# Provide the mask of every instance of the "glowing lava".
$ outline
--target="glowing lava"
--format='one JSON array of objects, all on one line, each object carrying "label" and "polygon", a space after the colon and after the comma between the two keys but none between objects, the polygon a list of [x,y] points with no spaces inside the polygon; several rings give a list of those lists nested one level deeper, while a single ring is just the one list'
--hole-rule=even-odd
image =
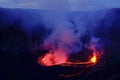
[{"label": "glowing lava", "polygon": [[50,52],[43,56],[38,58],[38,63],[45,66],[52,66],[61,64],[66,62],[68,58],[67,58],[66,54],[59,50],[58,50],[54,52]]},{"label": "glowing lava", "polygon": [[95,50],[93,53],[93,56],[90,60],[90,62],[95,63],[97,62],[97,52]]},{"label": "glowing lava", "polygon": [[96,56],[94,56],[91,58],[91,62],[96,63]]}]

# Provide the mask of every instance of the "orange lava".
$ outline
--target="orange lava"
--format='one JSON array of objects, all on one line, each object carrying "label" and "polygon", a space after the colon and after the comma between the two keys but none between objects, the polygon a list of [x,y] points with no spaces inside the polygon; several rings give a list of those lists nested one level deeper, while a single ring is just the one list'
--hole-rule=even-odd
[{"label": "orange lava", "polygon": [[94,56],[91,58],[91,62],[95,63],[96,61],[96,56]]},{"label": "orange lava", "polygon": [[93,57],[89,60],[93,63],[96,63],[97,57],[95,53],[93,53]]}]

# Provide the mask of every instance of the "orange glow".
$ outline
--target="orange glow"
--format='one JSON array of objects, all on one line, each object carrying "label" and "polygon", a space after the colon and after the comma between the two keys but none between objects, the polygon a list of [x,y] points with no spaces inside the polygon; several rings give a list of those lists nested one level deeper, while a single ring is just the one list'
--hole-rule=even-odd
[{"label": "orange glow", "polygon": [[84,64],[88,65],[86,64],[94,64],[98,61],[96,60],[99,60],[100,56],[99,57],[99,52],[95,50],[93,51],[93,55],[89,60],[84,62],[78,61],[71,62],[68,55],[63,51],[61,50],[57,50],[55,51],[51,51],[42,56],[41,56],[37,59],[37,63],[44,66],[53,66],[57,65],[66,66],[74,66]]},{"label": "orange glow", "polygon": [[67,57],[66,54],[61,51],[57,50],[59,51],[51,52],[50,52],[43,56],[38,58],[38,63],[45,66],[52,66],[64,63],[67,61]]},{"label": "orange glow", "polygon": [[96,56],[94,56],[91,58],[91,62],[95,63],[96,61]]},{"label": "orange glow", "polygon": [[97,57],[95,52],[94,51],[93,56],[90,60],[92,63],[96,63]]}]

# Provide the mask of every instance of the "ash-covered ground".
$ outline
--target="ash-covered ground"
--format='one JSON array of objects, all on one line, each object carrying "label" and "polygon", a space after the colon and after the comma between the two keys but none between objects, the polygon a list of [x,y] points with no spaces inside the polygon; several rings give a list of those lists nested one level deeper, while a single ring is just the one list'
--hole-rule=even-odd
[{"label": "ash-covered ground", "polygon": [[[115,9],[109,9],[98,11],[91,11],[69,12],[47,11],[38,10],[16,9],[10,9],[0,8],[0,64],[1,62],[0,69],[0,80],[120,80],[120,10],[119,8]],[[65,49],[66,53],[70,53],[72,59],[85,60],[87,60],[90,54],[88,49],[84,47],[85,44],[89,44],[92,37],[97,38],[95,39],[100,41],[98,42],[97,43],[97,48],[102,47],[104,51],[104,55],[101,55],[101,59],[93,66],[88,68],[84,68],[88,65],[79,65],[79,67],[62,66],[58,65],[49,67],[42,66],[37,63],[37,58],[43,55],[48,52],[48,50],[51,49],[51,45],[54,49],[59,48]],[[74,76],[67,77],[63,77],[59,75],[61,74],[71,74]],[[47,50],[46,51],[46,45],[48,45]],[[80,74],[78,73],[83,72]]]}]

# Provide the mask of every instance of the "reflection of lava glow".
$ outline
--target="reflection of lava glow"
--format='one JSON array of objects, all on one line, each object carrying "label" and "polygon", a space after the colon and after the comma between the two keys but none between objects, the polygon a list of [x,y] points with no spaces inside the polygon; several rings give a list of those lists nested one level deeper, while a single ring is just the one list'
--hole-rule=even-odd
[{"label": "reflection of lava glow", "polygon": [[61,51],[56,51],[54,52],[50,52],[43,56],[39,58],[38,59],[38,63],[43,65],[46,66],[51,66],[61,64],[66,62],[67,60],[67,56],[65,55],[66,54]]}]

